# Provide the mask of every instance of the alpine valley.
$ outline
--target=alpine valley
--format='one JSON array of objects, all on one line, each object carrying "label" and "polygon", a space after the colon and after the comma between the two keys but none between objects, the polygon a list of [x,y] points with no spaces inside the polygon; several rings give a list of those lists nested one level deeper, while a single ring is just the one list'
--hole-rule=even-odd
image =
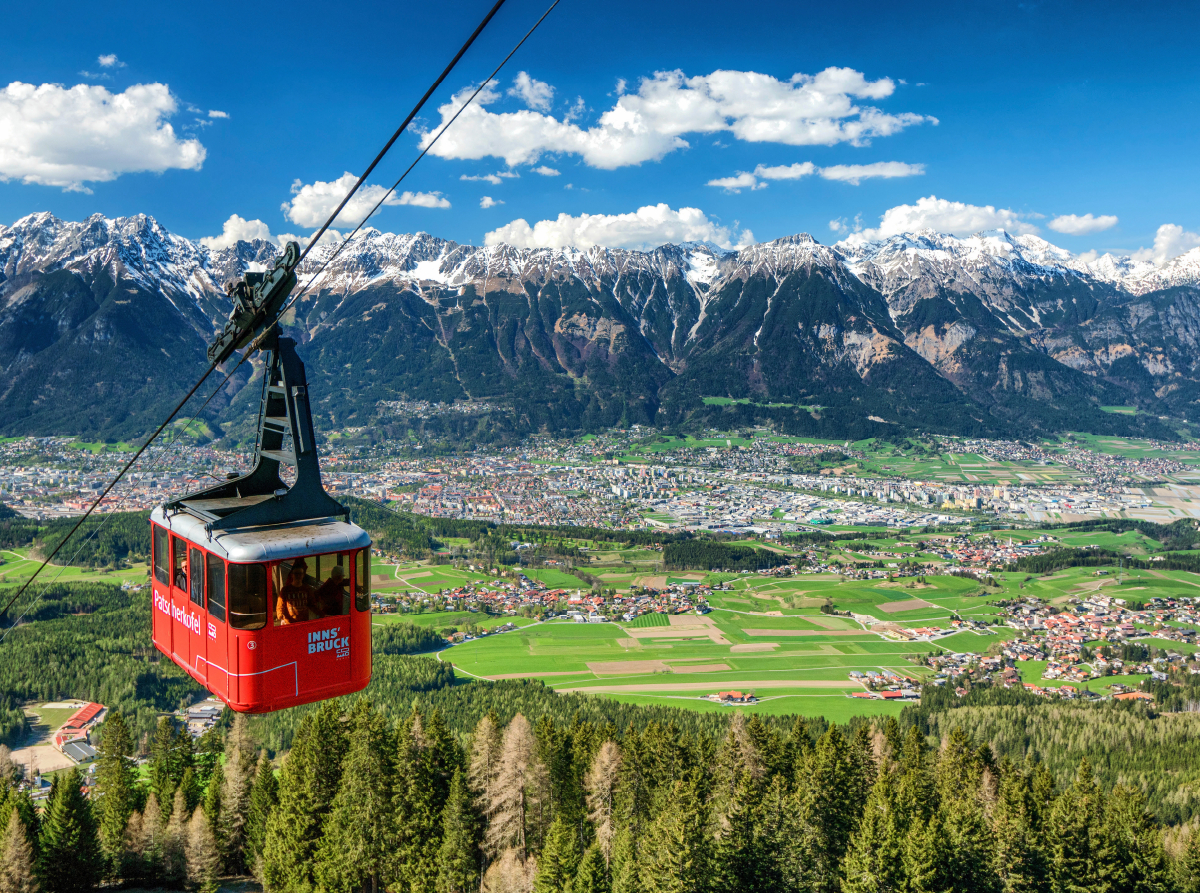
[{"label": "alpine valley", "polygon": [[[1019,436],[1068,430],[1173,437],[1179,421],[1196,417],[1200,388],[1200,248],[1160,266],[1110,255],[1085,261],[1036,237],[993,231],[962,238],[926,231],[866,243],[825,246],[804,233],[730,252],[709,244],[666,245],[652,250],[475,248],[425,234],[395,235],[367,229],[313,280],[333,246],[318,247],[299,269],[302,295],[284,323],[302,345],[320,425],[388,427],[400,402],[466,403],[467,412],[453,414],[456,437],[483,438],[543,431],[568,433],[636,423],[674,428],[767,423],[786,433],[854,438],[917,429],[942,433]],[[221,283],[272,263],[278,247],[262,240],[215,251],[169,232],[149,216],[66,222],[38,213],[0,231],[0,433],[126,438],[150,431],[206,368],[205,349],[231,309]],[[210,408],[212,426],[253,415],[259,391],[251,363],[242,367]],[[1101,409],[1120,406],[1142,410],[1117,414]]]}]

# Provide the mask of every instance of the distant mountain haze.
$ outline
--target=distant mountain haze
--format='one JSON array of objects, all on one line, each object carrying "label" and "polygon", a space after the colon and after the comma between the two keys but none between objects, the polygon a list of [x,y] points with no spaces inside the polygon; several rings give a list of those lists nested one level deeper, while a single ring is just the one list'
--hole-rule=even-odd
[{"label": "distant mountain haze", "polygon": [[[396,235],[366,229],[315,282],[308,282],[334,247],[317,247],[298,271],[303,295],[284,323],[303,346],[319,427],[363,426],[377,422],[383,400],[478,401],[497,408],[489,422],[514,434],[579,432],[635,423],[664,426],[771,424],[788,433],[851,438],[914,429],[947,433],[1022,436],[1066,430],[1169,436],[1158,416],[1193,417],[1200,388],[1200,248],[1160,266],[1130,258],[1082,259],[1033,236],[994,231],[961,238],[927,231],[828,247],[803,234],[728,252],[704,242],[646,250],[469,247],[422,233]],[[37,213],[0,230],[0,434],[76,434],[91,437],[132,437],[151,431],[206,367],[205,349],[229,313],[222,282],[271,264],[279,248],[261,239],[217,251],[170,233],[149,216],[67,222]],[[209,410],[212,422],[232,422],[257,408],[249,363]],[[1109,414],[1101,406],[1138,406],[1145,414]]]}]

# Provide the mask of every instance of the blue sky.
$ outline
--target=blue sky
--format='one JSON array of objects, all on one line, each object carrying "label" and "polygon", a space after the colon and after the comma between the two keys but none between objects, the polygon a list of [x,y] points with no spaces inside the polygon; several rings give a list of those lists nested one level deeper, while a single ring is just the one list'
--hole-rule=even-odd
[{"label": "blue sky", "polygon": [[[630,245],[705,236],[727,245],[808,231],[827,244],[863,229],[858,238],[924,225],[963,233],[996,225],[1037,234],[1072,251],[1144,252],[1158,261],[1200,243],[1200,181],[1195,172],[1200,122],[1200,58],[1193,45],[1200,15],[1195,4],[1061,3],[641,3],[565,0],[504,71],[488,102],[460,120],[405,182],[409,202],[384,208],[372,225],[394,232],[422,230],[475,245],[500,238],[530,245],[570,241]],[[339,177],[361,170],[488,7],[475,0],[440,4],[302,3],[262,11],[253,4],[61,3],[48,15],[34,3],[9,10],[0,49],[0,222],[47,209],[66,219],[146,213],[188,238],[307,232],[337,194]],[[483,78],[545,7],[545,0],[510,0],[419,120],[425,130],[439,124],[452,96]],[[403,136],[371,182],[389,185],[418,151],[421,135]]]}]

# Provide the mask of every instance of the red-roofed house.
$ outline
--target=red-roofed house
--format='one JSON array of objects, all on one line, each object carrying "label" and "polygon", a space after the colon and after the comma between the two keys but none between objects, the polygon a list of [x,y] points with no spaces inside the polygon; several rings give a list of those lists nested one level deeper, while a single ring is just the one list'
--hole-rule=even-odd
[{"label": "red-roofed house", "polygon": [[89,703],[75,712],[60,728],[54,736],[54,746],[61,751],[64,745],[74,740],[86,739],[89,728],[102,721],[106,713],[106,706],[96,703]]}]

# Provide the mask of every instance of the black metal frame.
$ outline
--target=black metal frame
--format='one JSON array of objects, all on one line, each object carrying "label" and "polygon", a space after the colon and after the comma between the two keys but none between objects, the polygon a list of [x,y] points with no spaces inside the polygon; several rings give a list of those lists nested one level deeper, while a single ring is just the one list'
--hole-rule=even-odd
[{"label": "black metal frame", "polygon": [[[259,417],[259,429],[254,467],[247,474],[165,504],[167,513],[184,511],[204,521],[207,531],[280,524],[338,516],[348,517],[348,510],[325,492],[322,484],[304,366],[296,352],[294,339],[279,336],[274,329],[263,347],[270,352],[264,367],[265,378]],[[289,489],[278,474],[281,461],[296,468],[296,482]],[[290,435],[291,449],[283,448]]]}]

